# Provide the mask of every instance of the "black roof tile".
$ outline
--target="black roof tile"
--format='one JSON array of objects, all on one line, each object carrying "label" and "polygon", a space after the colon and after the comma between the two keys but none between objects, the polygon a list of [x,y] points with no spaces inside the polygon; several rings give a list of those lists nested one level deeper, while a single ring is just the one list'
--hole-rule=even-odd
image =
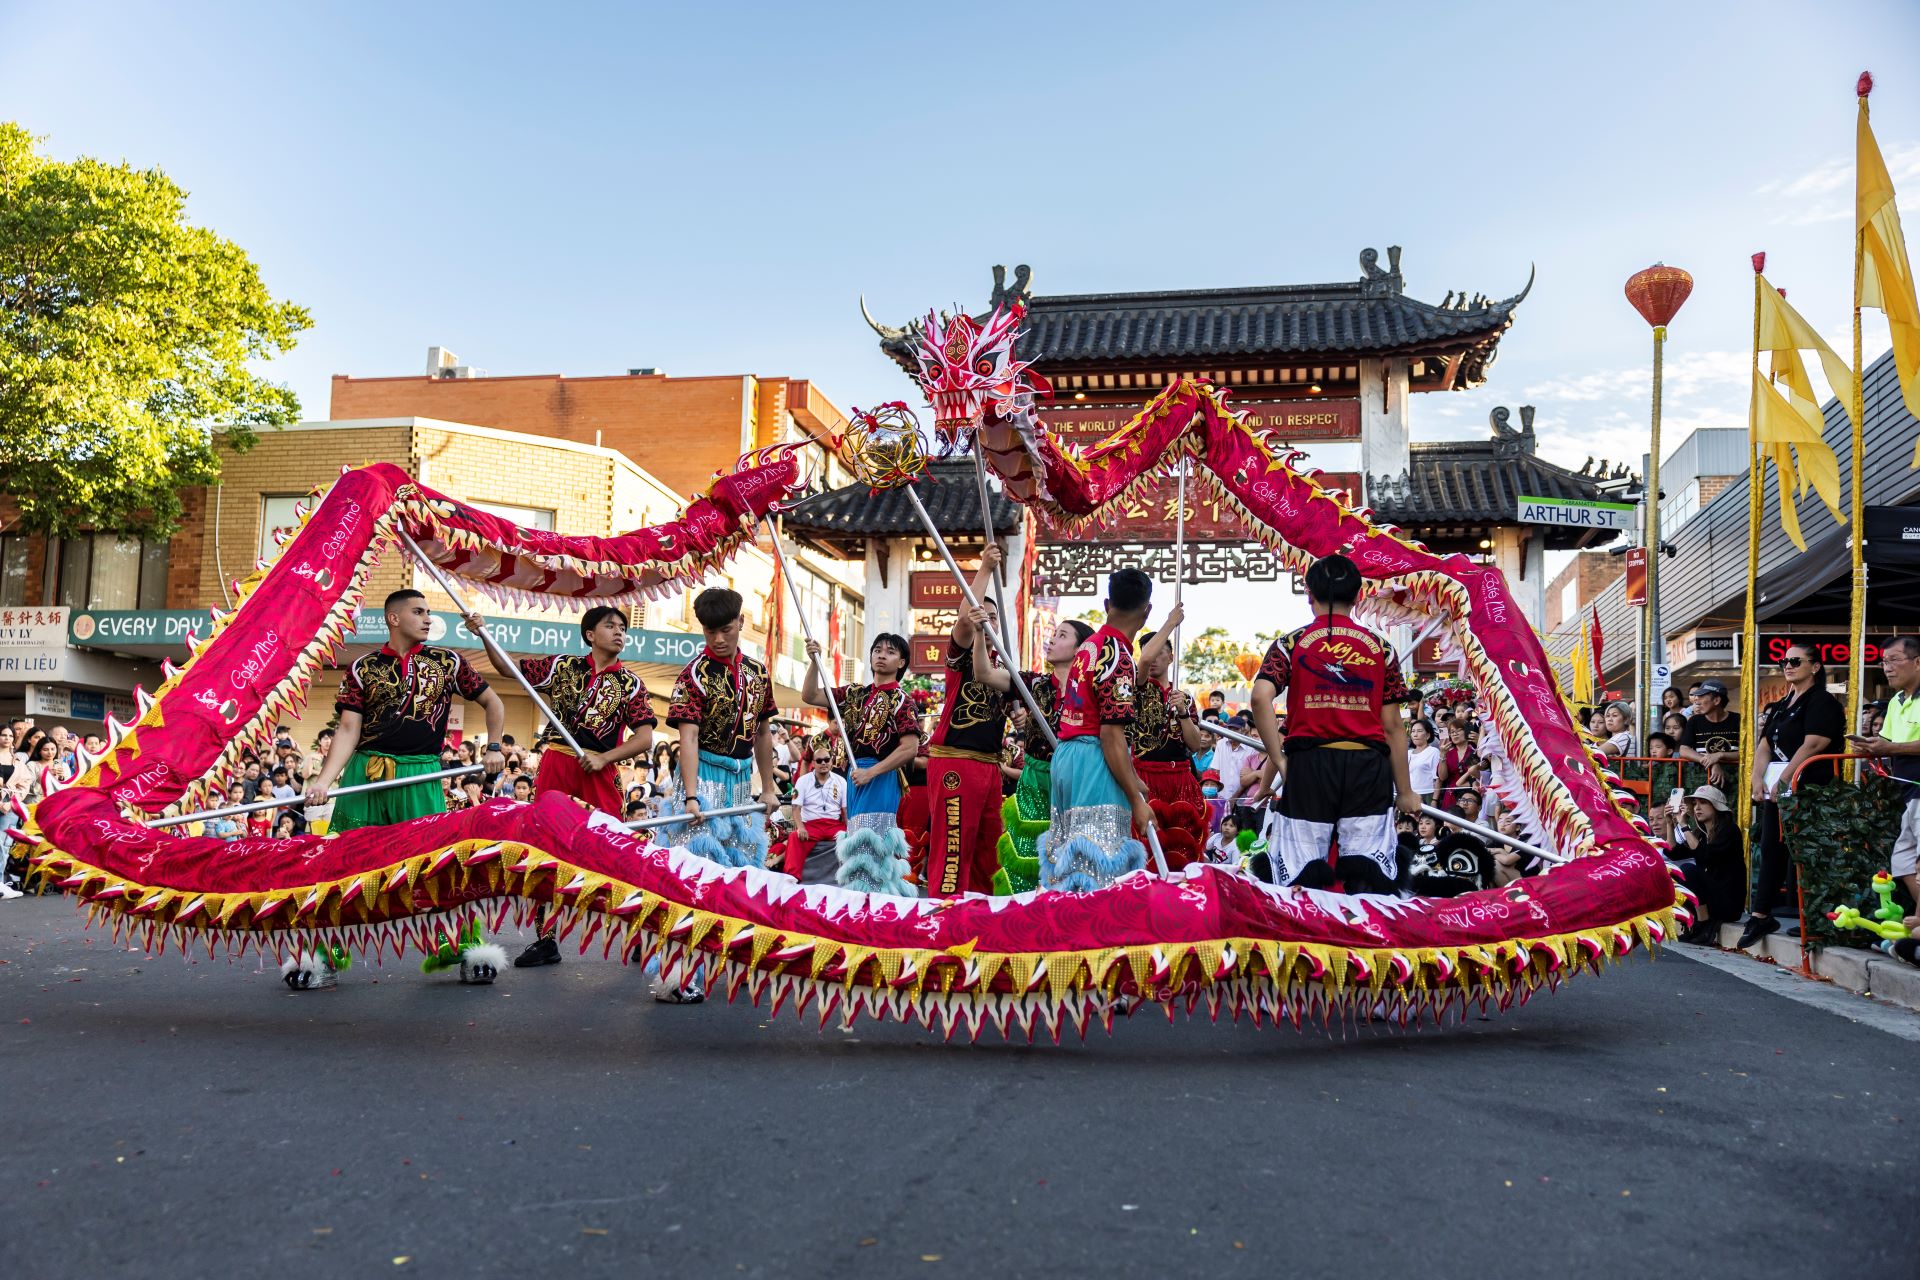
[{"label": "black roof tile", "polygon": [[[872,493],[866,485],[858,483],[801,500],[784,514],[786,530],[825,538],[915,536],[925,531],[907,496],[895,488]],[[966,537],[983,534],[975,466],[965,459],[932,462],[914,488],[942,535]],[[1022,523],[1021,507],[996,490],[990,499],[997,535],[1018,533]]]}]

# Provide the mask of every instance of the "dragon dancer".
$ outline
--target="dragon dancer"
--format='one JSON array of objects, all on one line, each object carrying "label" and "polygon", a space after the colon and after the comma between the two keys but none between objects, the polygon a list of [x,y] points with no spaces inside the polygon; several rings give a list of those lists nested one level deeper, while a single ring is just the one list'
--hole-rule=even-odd
[{"label": "dragon dancer", "polygon": [[[1007,715],[1007,698],[977,676],[975,658],[976,624],[964,611],[951,630],[946,658],[945,698],[928,754],[929,826],[926,891],[929,896],[952,897],[974,890],[986,892],[997,869],[1002,790],[999,762]],[[987,545],[973,584],[974,598],[980,601],[989,627],[998,628],[997,603],[987,592],[1003,556],[997,546]]]},{"label": "dragon dancer", "polygon": [[[993,877],[993,893],[1004,895],[1032,890],[1038,883],[1037,843],[1050,824],[1052,746],[1044,732],[1030,720],[1023,707],[1012,708],[1020,731],[1025,735],[1024,760],[1014,794],[1002,802],[1002,832],[996,849],[999,866]],[[1062,689],[1076,652],[1093,634],[1093,627],[1078,620],[1062,620],[1049,638],[1046,651],[1049,670],[1023,675],[1049,726],[1058,736]],[[1003,695],[1010,693],[1013,685],[1008,670],[994,663],[984,640],[985,612],[975,615],[975,662],[982,681]]]},{"label": "dragon dancer", "polygon": [[[304,794],[307,805],[323,806],[333,785],[352,786],[438,772],[454,695],[479,703],[485,715],[488,741],[498,742],[504,733],[504,704],[478,673],[455,649],[427,645],[433,616],[422,593],[407,588],[390,594],[383,603],[389,638],[381,648],[354,661],[343,675],[335,704],[338,718],[331,749]],[[389,825],[444,812],[444,792],[438,779],[412,785],[344,795],[334,799],[329,833]],[[432,969],[458,962],[463,983],[490,983],[506,960],[504,951],[471,932],[455,939],[427,964]],[[330,986],[345,957],[322,950],[285,962],[282,975],[293,989]],[[481,620],[468,614],[468,626],[477,634]]]},{"label": "dragon dancer", "polygon": [[1126,733],[1135,716],[1133,639],[1148,617],[1153,581],[1137,567],[1115,571],[1109,579],[1105,622],[1077,652],[1065,680],[1059,731],[1051,778],[1051,826],[1039,842],[1040,887],[1067,892],[1089,892],[1146,866],[1146,849],[1132,832],[1153,825],[1153,811],[1133,767]]},{"label": "dragon dancer", "polygon": [[[1406,727],[1400,704],[1416,701],[1386,640],[1349,617],[1363,584],[1359,570],[1348,557],[1336,553],[1315,561],[1304,577],[1313,620],[1272,643],[1254,680],[1253,705],[1256,726],[1269,758],[1261,782],[1269,789],[1284,750],[1286,784],[1279,799],[1278,836],[1270,856],[1280,883],[1309,888],[1330,888],[1336,876],[1348,892],[1392,893],[1398,876],[1398,844],[1393,810],[1418,815],[1422,801],[1410,784]],[[1276,719],[1275,702],[1284,693],[1287,699],[1287,731],[1283,742]]]},{"label": "dragon dancer", "polygon": [[[726,867],[765,866],[768,848],[766,817],[778,808],[770,728],[775,709],[768,669],[739,651],[742,597],[730,588],[708,588],[694,598],[694,611],[706,641],[704,650],[683,669],[673,688],[667,723],[679,732],[678,778],[668,811],[691,815],[696,821],[675,825],[674,845]],[[705,994],[697,974],[676,988],[660,987],[655,998],[668,1003],[697,1003]],[[702,811],[754,803],[753,774],[756,765],[762,785],[758,798],[766,813],[701,818]]]},{"label": "dragon dancer", "polygon": [[[897,818],[903,792],[901,772],[919,750],[920,732],[912,701],[898,681],[911,652],[905,637],[884,632],[874,639],[868,656],[873,682],[834,687],[830,692],[852,741],[854,757],[847,808],[847,829],[838,836],[838,884],[858,891],[911,896],[909,849]],[[805,644],[810,658],[801,699],[812,706],[827,707],[829,694],[821,687],[820,645],[811,639]]]},{"label": "dragon dancer", "polygon": [[[644,681],[621,663],[629,620],[622,609],[601,605],[587,610],[579,625],[590,652],[585,655],[549,655],[518,660],[521,670],[585,753],[577,758],[554,724],[546,724],[535,744],[540,756],[535,792],[567,794],[591,808],[619,817],[623,807],[617,763],[650,752],[656,719]],[[536,918],[536,937],[514,961],[516,968],[555,964],[561,959],[549,913],[543,908]]]},{"label": "dragon dancer", "polygon": [[1135,772],[1147,793],[1169,870],[1178,871],[1190,862],[1203,860],[1209,815],[1194,764],[1194,756],[1206,748],[1205,736],[1198,726],[1190,696],[1167,683],[1173,657],[1171,641],[1184,613],[1177,605],[1158,631],[1143,635],[1139,661],[1141,674],[1135,685],[1135,719],[1126,729]]}]

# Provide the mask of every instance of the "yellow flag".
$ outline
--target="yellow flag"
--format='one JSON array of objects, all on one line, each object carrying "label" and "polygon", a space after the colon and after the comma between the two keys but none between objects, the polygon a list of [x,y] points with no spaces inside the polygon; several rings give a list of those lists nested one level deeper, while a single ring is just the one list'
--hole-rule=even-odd
[{"label": "yellow flag", "polygon": [[1851,366],[1822,339],[1777,290],[1761,278],[1759,349],[1768,352],[1813,351],[1818,354],[1831,393],[1852,411],[1849,404],[1852,375]]},{"label": "yellow flag", "polygon": [[1759,349],[1769,353],[1774,382],[1754,370],[1749,432],[1763,464],[1753,483],[1763,483],[1766,462],[1778,468],[1782,528],[1801,551],[1806,549],[1794,499],[1812,487],[1838,521],[1844,523],[1837,457],[1824,440],[1825,420],[1801,351],[1810,349],[1818,355],[1832,392],[1845,404],[1852,383],[1850,368],[1763,276],[1759,278]]},{"label": "yellow flag", "polygon": [[1594,682],[1590,637],[1586,620],[1582,618],[1579,634],[1571,659],[1572,667],[1571,675],[1572,697],[1576,705],[1583,709],[1594,705],[1597,700]]},{"label": "yellow flag", "polygon": [[[1920,417],[1920,303],[1916,302],[1915,281],[1904,241],[1891,178],[1869,123],[1866,99],[1861,98],[1857,130],[1857,191],[1856,228],[1861,237],[1862,267],[1856,305],[1884,311],[1890,328],[1895,367],[1908,411]],[[1913,465],[1920,466],[1920,446]]]}]

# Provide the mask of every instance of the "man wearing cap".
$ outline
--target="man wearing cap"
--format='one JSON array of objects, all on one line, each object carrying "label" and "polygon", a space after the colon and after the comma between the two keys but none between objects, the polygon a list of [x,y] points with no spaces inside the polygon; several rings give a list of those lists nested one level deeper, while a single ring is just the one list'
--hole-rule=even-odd
[{"label": "man wearing cap", "polygon": [[1706,765],[1708,781],[1718,788],[1725,788],[1728,777],[1737,776],[1741,730],[1741,715],[1728,710],[1729,694],[1724,684],[1714,679],[1700,681],[1690,691],[1691,713],[1687,720],[1684,737],[1678,752],[1679,758]]},{"label": "man wearing cap", "polygon": [[1898,636],[1887,642],[1882,651],[1882,669],[1892,690],[1880,734],[1849,737],[1853,749],[1888,760],[1888,773],[1908,784],[1903,789],[1908,793],[1899,832],[1892,852],[1890,872],[1920,904],[1920,637]]}]

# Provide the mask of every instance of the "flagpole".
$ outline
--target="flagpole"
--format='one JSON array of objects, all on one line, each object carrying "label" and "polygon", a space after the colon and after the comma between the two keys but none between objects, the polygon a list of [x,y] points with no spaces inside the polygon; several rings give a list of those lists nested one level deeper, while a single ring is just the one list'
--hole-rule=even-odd
[{"label": "flagpole", "polygon": [[[1185,502],[1188,462],[1183,456],[1178,462],[1176,501],[1176,525],[1174,606],[1177,610],[1181,606],[1185,569],[1185,557],[1186,535]],[[1169,636],[1171,684],[1176,690],[1179,686],[1179,635],[1176,627]]]},{"label": "flagpole", "polygon": [[[1851,601],[1847,679],[1847,722],[1851,733],[1865,732],[1859,721],[1864,700],[1864,663],[1867,572],[1864,557],[1864,504],[1863,483],[1864,423],[1862,333],[1861,305],[1864,257],[1864,230],[1860,228],[1856,217],[1852,321],[1852,384],[1850,389],[1852,509],[1850,525],[1851,561]],[[1866,95],[1858,97],[1863,118],[1869,111]]]},{"label": "flagpole", "polygon": [[[1749,520],[1745,601],[1740,657],[1741,667],[1741,721],[1740,760],[1751,776],[1754,764],[1758,707],[1758,672],[1756,600],[1764,480],[1754,422],[1757,407],[1752,402],[1758,391],[1762,273],[1765,261],[1764,253],[1754,253],[1754,315],[1748,451],[1749,455]],[[1737,816],[1742,832],[1750,830],[1752,810],[1751,783],[1741,778],[1737,791]],[[1752,853],[1748,846],[1747,859],[1749,880],[1751,875]]]}]

